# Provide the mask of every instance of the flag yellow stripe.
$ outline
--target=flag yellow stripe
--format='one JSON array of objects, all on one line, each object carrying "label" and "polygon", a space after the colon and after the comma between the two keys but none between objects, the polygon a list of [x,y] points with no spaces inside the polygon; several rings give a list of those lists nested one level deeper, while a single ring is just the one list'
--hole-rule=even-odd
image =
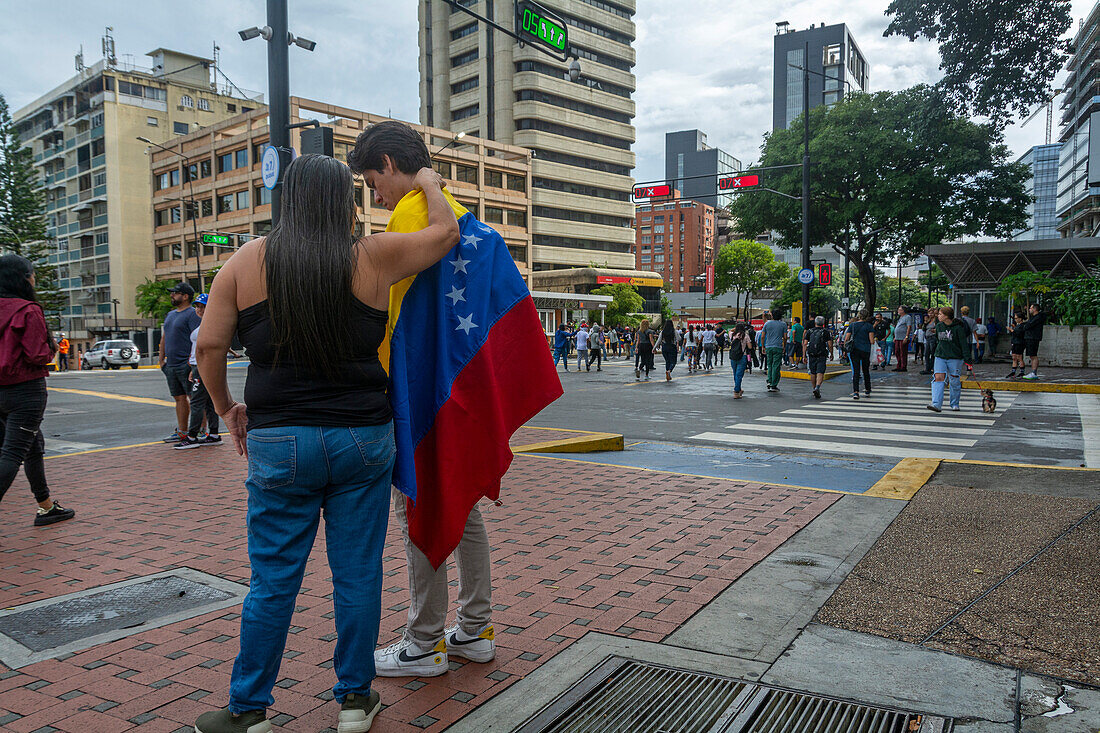
[{"label": "flag yellow stripe", "polygon": [[[409,233],[424,229],[428,224],[426,199],[422,191],[417,190],[408,193],[395,205],[385,232]],[[400,315],[402,301],[417,276],[412,276],[397,283],[391,287],[389,300],[387,334],[378,350],[380,362],[388,373],[390,361],[390,341]],[[469,211],[455,201],[448,191],[442,191],[458,220]]]}]

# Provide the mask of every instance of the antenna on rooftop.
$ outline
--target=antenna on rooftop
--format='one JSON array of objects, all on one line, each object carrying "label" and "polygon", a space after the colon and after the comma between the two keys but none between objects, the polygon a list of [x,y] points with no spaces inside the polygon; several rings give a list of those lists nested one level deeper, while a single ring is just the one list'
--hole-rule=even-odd
[{"label": "antenna on rooftop", "polygon": [[102,54],[108,68],[113,68],[117,66],[117,59],[115,46],[115,42],[112,35],[113,27],[107,26],[104,35],[102,38]]},{"label": "antenna on rooftop", "polygon": [[75,66],[75,70],[82,75],[85,69],[83,50],[82,44],[81,44],[79,52],[75,56],[74,62]]},{"label": "antenna on rooftop", "polygon": [[213,43],[213,82],[212,86],[217,93],[217,89],[218,77],[220,61],[220,48],[215,40]]}]

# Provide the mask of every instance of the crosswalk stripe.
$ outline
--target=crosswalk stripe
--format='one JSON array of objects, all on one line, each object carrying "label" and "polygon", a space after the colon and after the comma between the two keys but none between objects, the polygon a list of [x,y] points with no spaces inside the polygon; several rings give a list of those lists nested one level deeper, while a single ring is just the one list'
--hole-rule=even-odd
[{"label": "crosswalk stripe", "polygon": [[[873,455],[892,457],[962,459],[966,453],[938,451],[901,447],[848,443],[844,442],[807,440],[784,438],[782,444],[786,447],[799,448],[831,453]],[[744,435],[709,432],[705,432],[690,437],[692,439],[723,443],[759,446],[763,436],[755,435]]]},{"label": "crosswalk stripe", "polygon": [[[880,401],[846,400],[834,400],[814,405],[829,409],[864,411],[873,411],[880,414],[915,414],[922,415],[927,413],[927,400],[891,404]],[[986,413],[983,413],[979,402],[960,403],[960,411],[971,415],[989,418]],[[945,399],[943,407],[945,412],[950,411]]]},{"label": "crosswalk stripe", "polygon": [[[780,416],[762,416],[757,420],[772,422],[789,423],[804,426],[814,426],[821,425],[833,427],[864,428],[871,427],[875,424],[864,420],[846,420],[816,419],[810,420],[800,417],[787,417]],[[894,422],[895,427],[903,427],[905,431],[920,433],[930,433],[929,437],[942,435],[944,431],[943,426],[919,424],[903,425]],[[954,435],[968,435],[981,436],[987,432],[987,428],[963,428],[951,425],[950,432]]]},{"label": "crosswalk stripe", "polygon": [[987,426],[992,426],[996,421],[972,417],[959,416],[949,411],[939,415],[930,412],[926,415],[918,414],[897,414],[881,410],[866,409],[862,410],[845,410],[824,405],[820,407],[807,409],[792,409],[784,411],[782,415],[793,415],[855,418],[872,420],[877,417],[886,424],[890,424],[894,422],[933,422],[943,426],[947,431],[955,424],[968,427]]},{"label": "crosswalk stripe", "polygon": [[[911,443],[926,440],[933,440],[931,436],[912,436],[894,432],[871,432],[823,429],[819,427],[816,421],[806,423],[804,428],[798,431],[801,435],[873,440],[877,441]],[[751,431],[774,432],[790,434],[794,429],[788,426],[757,423],[740,423],[728,427],[728,429],[742,431]],[[936,436],[934,440],[937,444],[970,447],[976,443],[978,439],[972,439]]]}]

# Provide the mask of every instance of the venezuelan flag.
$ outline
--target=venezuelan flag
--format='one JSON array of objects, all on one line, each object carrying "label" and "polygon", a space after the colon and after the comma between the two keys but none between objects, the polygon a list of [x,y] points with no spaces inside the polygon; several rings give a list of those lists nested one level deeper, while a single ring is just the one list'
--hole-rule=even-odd
[{"label": "venezuelan flag", "polygon": [[[443,563],[461,539],[469,511],[482,496],[497,499],[501,480],[513,459],[508,440],[517,429],[563,393],[532,298],[500,234],[477,219],[445,192],[460,225],[461,241],[437,264],[391,288],[388,337],[378,352],[383,365],[388,365],[390,400],[393,408],[397,454],[392,482],[407,497],[410,538],[436,568]],[[427,227],[427,202],[421,191],[408,193],[395,208],[386,231],[409,232]]]}]

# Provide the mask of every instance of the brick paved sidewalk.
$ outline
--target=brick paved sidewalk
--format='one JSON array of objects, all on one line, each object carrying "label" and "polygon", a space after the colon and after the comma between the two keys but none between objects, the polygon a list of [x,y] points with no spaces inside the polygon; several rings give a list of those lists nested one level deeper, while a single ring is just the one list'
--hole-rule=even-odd
[{"label": "brick paved sidewalk", "polygon": [[[700,478],[518,455],[504,482],[501,506],[484,506],[493,552],[498,659],[485,665],[452,661],[450,673],[435,679],[380,679],[375,683],[385,705],[373,731],[439,731],[530,672],[590,630],[659,642],[723,589],[833,503],[836,495],[727,480]],[[31,527],[32,503],[22,477],[8,494],[0,520],[0,606],[9,607],[183,566],[242,583],[248,580],[244,514],[244,462],[227,446],[182,452],[156,446],[55,458],[46,464],[52,487],[79,513],[74,521],[46,528]],[[112,733],[116,731],[188,731],[199,713],[225,705],[239,630],[239,606],[12,671],[0,666],[0,728],[17,733],[60,730],[75,733]],[[323,538],[319,537],[308,567],[269,716],[286,731],[320,731],[334,724],[339,707],[331,700],[334,624]],[[391,521],[384,557],[385,578],[380,643],[394,642],[402,628],[408,601],[403,548]]]}]

